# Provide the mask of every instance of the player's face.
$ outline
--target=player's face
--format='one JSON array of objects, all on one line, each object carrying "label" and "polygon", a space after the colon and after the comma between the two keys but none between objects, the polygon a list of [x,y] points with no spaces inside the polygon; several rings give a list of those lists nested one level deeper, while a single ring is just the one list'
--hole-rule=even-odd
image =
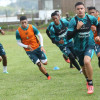
[{"label": "player's face", "polygon": [[96,10],[93,9],[88,11],[89,14],[94,16],[97,17],[97,13]]},{"label": "player's face", "polygon": [[27,28],[28,21],[27,20],[24,20],[20,21],[22,28]]},{"label": "player's face", "polygon": [[82,5],[78,5],[77,7],[76,5],[75,11],[78,17],[83,18],[85,15],[85,7]]},{"label": "player's face", "polygon": [[52,18],[53,22],[57,25],[59,25],[59,17],[57,16],[52,16]]}]

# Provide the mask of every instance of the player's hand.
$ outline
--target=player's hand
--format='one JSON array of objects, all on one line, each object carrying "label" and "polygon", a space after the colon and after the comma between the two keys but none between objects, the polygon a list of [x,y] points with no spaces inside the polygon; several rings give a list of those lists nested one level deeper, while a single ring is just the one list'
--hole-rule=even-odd
[{"label": "player's hand", "polygon": [[59,44],[64,44],[64,40],[62,38],[59,42]]},{"label": "player's hand", "polygon": [[78,21],[77,26],[77,30],[79,30],[82,26],[84,23],[82,21]]},{"label": "player's hand", "polygon": [[1,28],[0,31],[3,36],[5,33]]},{"label": "player's hand", "polygon": [[95,26],[91,26],[91,29],[94,33],[96,31],[96,27]]},{"label": "player's hand", "polygon": [[45,48],[44,50],[43,46],[41,46],[41,52],[42,50],[45,54],[46,53]]},{"label": "player's hand", "polygon": [[100,36],[97,36],[95,39],[96,42],[100,42]]},{"label": "player's hand", "polygon": [[29,44],[27,48],[31,51],[33,51],[32,46],[31,48],[31,44],[30,46]]}]

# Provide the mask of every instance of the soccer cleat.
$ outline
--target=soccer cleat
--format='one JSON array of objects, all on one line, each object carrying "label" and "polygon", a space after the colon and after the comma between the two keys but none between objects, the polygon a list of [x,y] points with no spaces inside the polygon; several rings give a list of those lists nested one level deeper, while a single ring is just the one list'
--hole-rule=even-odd
[{"label": "soccer cleat", "polygon": [[70,61],[68,57],[67,59],[65,55],[64,55],[63,56],[64,60],[68,63],[70,63]]},{"label": "soccer cleat", "polygon": [[8,74],[8,72],[4,72],[2,73]]},{"label": "soccer cleat", "polygon": [[47,79],[50,80],[51,78],[51,76],[48,76]]},{"label": "soccer cleat", "polygon": [[93,94],[94,91],[94,87],[92,85],[88,85],[88,89],[87,93],[89,94]]}]

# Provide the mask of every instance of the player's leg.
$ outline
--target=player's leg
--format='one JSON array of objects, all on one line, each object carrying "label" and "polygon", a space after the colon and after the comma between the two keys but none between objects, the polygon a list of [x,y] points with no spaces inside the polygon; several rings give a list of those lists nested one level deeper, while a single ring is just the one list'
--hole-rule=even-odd
[{"label": "player's leg", "polygon": [[73,65],[75,66],[80,73],[82,72],[81,67],[80,69],[79,65],[75,59],[74,55],[73,55],[71,52],[68,56]]},{"label": "player's leg", "polygon": [[98,58],[98,65],[100,69],[100,45],[96,44],[95,45],[95,51]]},{"label": "player's leg", "polygon": [[88,94],[92,94],[94,92],[93,81],[93,71],[91,63],[91,59],[92,59],[94,53],[94,49],[88,49],[90,48],[86,49],[86,50],[84,58],[84,64],[86,72],[87,77],[88,81],[87,79],[88,83],[88,91],[87,92]]},{"label": "player's leg", "polygon": [[41,72],[45,75],[46,75],[47,79],[50,80],[51,78],[51,77],[47,72],[44,66],[42,65],[47,65],[47,58],[44,52],[40,50],[38,50],[38,54],[37,54],[39,59],[40,59],[42,66],[39,68]]},{"label": "player's leg", "polygon": [[2,57],[3,69],[3,73],[8,73],[7,70],[7,59],[5,51],[1,43],[0,46],[0,56]]}]

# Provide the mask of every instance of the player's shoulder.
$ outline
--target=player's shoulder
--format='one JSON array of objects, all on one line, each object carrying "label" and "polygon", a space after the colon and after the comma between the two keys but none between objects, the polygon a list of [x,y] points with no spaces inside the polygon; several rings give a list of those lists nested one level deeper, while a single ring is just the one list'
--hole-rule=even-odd
[{"label": "player's shoulder", "polygon": [[88,16],[90,20],[96,19],[97,18],[91,15],[85,15]]}]

